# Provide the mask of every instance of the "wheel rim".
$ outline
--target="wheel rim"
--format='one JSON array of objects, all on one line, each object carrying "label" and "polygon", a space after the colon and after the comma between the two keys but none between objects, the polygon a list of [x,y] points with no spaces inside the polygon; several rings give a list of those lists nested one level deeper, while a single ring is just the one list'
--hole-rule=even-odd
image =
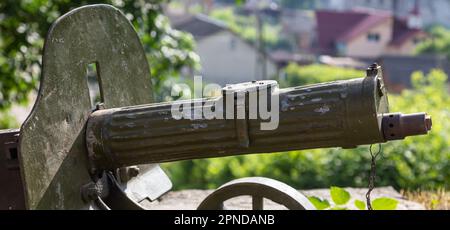
[{"label": "wheel rim", "polygon": [[284,206],[291,210],[314,210],[314,207],[305,196],[293,188],[279,181],[267,178],[259,177],[250,177],[246,178],[238,179],[227,183],[220,187],[204,199],[197,209],[200,210],[220,210],[224,209],[223,203],[227,200],[240,196],[252,196],[252,206],[253,210],[262,210],[264,207],[263,199],[266,198]]}]

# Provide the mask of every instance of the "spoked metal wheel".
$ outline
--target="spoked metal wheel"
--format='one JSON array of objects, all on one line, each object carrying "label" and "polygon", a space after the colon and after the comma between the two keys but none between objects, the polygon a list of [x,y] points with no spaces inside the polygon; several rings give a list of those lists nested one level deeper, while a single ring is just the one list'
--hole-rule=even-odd
[{"label": "spoked metal wheel", "polygon": [[293,188],[279,181],[267,178],[259,177],[250,177],[246,178],[237,179],[227,183],[220,187],[204,199],[197,209],[200,210],[223,210],[227,208],[223,206],[225,201],[240,196],[251,196],[252,200],[252,210],[264,210],[264,199],[268,199],[282,205],[291,210],[314,210],[315,208],[305,196]]}]

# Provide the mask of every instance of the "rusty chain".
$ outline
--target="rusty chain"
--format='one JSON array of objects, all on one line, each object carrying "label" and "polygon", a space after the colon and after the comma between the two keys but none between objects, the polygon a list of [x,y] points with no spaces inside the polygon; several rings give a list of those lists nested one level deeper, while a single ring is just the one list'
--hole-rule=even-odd
[{"label": "rusty chain", "polygon": [[374,155],[372,149],[373,145],[370,145],[369,150],[371,157],[371,167],[369,175],[368,191],[366,194],[366,201],[368,210],[373,210],[371,204],[371,196],[370,198],[371,193],[375,186],[376,168],[376,161],[378,157],[382,151],[382,147],[381,144],[378,144],[378,152],[375,154]]}]

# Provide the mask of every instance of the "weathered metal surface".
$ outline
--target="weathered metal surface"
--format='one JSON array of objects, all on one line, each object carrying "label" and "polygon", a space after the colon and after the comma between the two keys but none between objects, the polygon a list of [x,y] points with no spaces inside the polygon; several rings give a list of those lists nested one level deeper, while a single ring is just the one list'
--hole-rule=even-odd
[{"label": "weathered metal surface", "polygon": [[[162,103],[123,108],[117,108],[97,111],[92,114],[88,122],[89,135],[87,142],[90,155],[98,168],[111,169],[141,163],[152,163],[253,153],[265,153],[279,151],[329,147],[354,147],[358,145],[385,142],[381,129],[381,122],[382,114],[389,111],[385,102],[386,93],[380,95],[379,80],[373,77],[367,77],[358,79],[306,86],[279,90],[279,127],[274,130],[260,130],[261,119],[248,119],[248,108],[245,122],[248,126],[249,145],[242,145],[241,124],[236,122],[237,119],[198,119],[194,120],[186,119],[177,120],[172,117],[171,110],[172,103]],[[202,107],[213,106],[210,100],[204,100],[199,103],[195,101],[190,102],[193,111]],[[224,100],[220,97],[212,100]]]},{"label": "weathered metal surface", "polygon": [[[85,125],[92,110],[86,78],[87,65],[96,62],[102,101],[105,108],[110,108],[152,103],[152,88],[150,80],[149,67],[141,44],[136,33],[130,23],[120,11],[110,5],[93,5],[75,9],[61,17],[52,25],[45,42],[43,58],[43,68],[39,92],[36,103],[30,115],[21,127],[20,144],[20,159],[25,189],[27,208],[32,209],[86,209],[92,207],[82,201],[80,193],[81,186],[91,181],[88,158],[85,142]],[[163,173],[154,174],[156,180],[167,179]],[[156,165],[148,167],[160,167]]]},{"label": "weathered metal surface", "polygon": [[315,210],[315,208],[304,195],[293,188],[279,181],[267,178],[259,177],[251,177],[247,178],[237,179],[223,185],[205,198],[197,208],[199,210],[212,210],[225,209],[224,204],[225,201],[239,196],[252,196],[252,206],[253,210],[263,210],[264,198],[275,202],[282,205],[291,210]]},{"label": "weathered metal surface", "polygon": [[18,147],[19,129],[11,129],[7,130],[0,130],[0,199],[0,210],[6,210],[25,209],[25,201],[24,196],[23,185],[21,180],[19,163],[18,158]]},{"label": "weathered metal surface", "polygon": [[112,174],[107,174],[108,181],[109,187],[109,192],[108,196],[100,199],[99,199],[106,207],[102,209],[121,210],[144,210],[144,207],[143,207],[125,192],[124,191],[121,186],[116,179]]},{"label": "weathered metal surface", "polygon": [[92,181],[84,185],[80,188],[80,193],[82,200],[86,203],[90,203],[88,202],[99,200],[102,198],[107,197],[110,193],[110,188],[108,180],[108,177],[106,173],[105,173],[95,181],[96,182]]}]

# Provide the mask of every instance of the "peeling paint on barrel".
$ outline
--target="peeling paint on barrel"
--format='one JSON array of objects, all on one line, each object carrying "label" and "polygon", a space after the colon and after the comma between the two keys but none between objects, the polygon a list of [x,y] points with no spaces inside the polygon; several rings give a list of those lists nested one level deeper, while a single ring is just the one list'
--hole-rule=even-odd
[{"label": "peeling paint on barrel", "polygon": [[321,115],[325,114],[330,111],[330,109],[328,105],[323,105],[323,106],[314,110],[314,112],[320,113]]}]

